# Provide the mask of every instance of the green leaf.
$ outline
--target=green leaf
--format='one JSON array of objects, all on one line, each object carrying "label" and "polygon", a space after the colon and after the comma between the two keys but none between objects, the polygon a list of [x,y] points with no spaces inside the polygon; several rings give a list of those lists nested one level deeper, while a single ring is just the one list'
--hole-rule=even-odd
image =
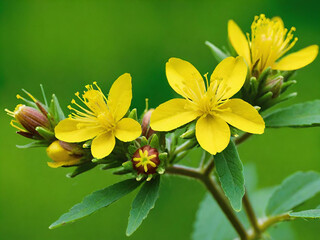
[{"label": "green leaf", "polygon": [[309,127],[320,126],[320,100],[314,100],[316,101],[311,101],[303,103],[297,104],[284,108],[279,109],[271,113],[264,118],[267,127],[275,127],[273,128],[282,127]]},{"label": "green leaf", "polygon": [[311,209],[313,210],[308,210],[297,212],[292,212],[288,214],[292,217],[301,218],[320,218],[320,209]]},{"label": "green leaf", "polygon": [[158,198],[159,194],[160,178],[158,175],[157,177],[149,182],[145,182],[145,183],[142,187],[132,203],[132,207],[130,213],[128,224],[126,232],[126,235],[129,236],[140,226],[142,222],[147,216],[150,210],[154,207],[155,203]]},{"label": "green leaf", "polygon": [[224,59],[230,56],[228,55],[216,46],[210,42],[208,41],[205,42],[205,43],[210,49],[211,50],[213,55],[218,62],[220,62]]},{"label": "green leaf", "polygon": [[196,220],[194,224],[194,230],[192,234],[192,239],[195,240],[213,240],[213,239],[217,240],[234,239],[237,235],[235,231],[219,207],[210,194],[206,194],[203,200],[200,205],[196,215]]},{"label": "green leaf", "polygon": [[244,169],[244,176],[246,189],[250,192],[256,191],[258,183],[258,179],[256,167],[253,163],[248,163],[250,164],[245,164]]},{"label": "green leaf", "polygon": [[290,176],[286,179],[281,184],[274,193],[269,200],[266,210],[267,215],[271,216],[272,215],[282,214],[291,210],[295,207],[303,203],[317,194],[320,190],[320,176],[318,173],[309,171],[311,172],[298,172]]},{"label": "green leaf", "polygon": [[50,107],[50,113],[54,119],[56,124],[60,121],[66,118],[61,108],[58,100],[54,93],[52,96]]},{"label": "green leaf", "polygon": [[73,178],[97,166],[97,164],[90,162],[86,162],[88,163],[84,163],[77,167],[72,173],[68,173],[66,177]]},{"label": "green leaf", "polygon": [[154,134],[151,139],[150,141],[149,139],[150,143],[149,145],[153,148],[159,149],[160,148],[159,139],[157,135],[155,134]]},{"label": "green leaf", "polygon": [[134,179],[129,179],[124,181],[120,182],[98,191],[94,192],[91,194],[85,197],[81,203],[77,204],[71,208],[68,212],[62,215],[57,221],[50,225],[49,229],[53,229],[61,226],[65,224],[73,222],[91,214],[100,209],[108,206],[112,203],[131,192],[139,186],[141,182],[138,182]]},{"label": "green leaf", "polygon": [[46,95],[42,84],[40,84],[40,87],[42,94],[45,106],[48,108],[48,105]]},{"label": "green leaf", "polygon": [[29,143],[25,145],[16,145],[16,147],[22,149],[29,148],[42,147],[46,147],[50,145],[51,144],[47,141],[37,140],[39,141],[36,141]]},{"label": "green leaf", "polygon": [[242,199],[245,193],[244,180],[243,166],[238,153],[235,145],[232,139],[226,149],[222,152],[215,155],[214,159],[216,166],[216,171],[217,171],[222,188],[225,194],[230,201],[231,205],[235,211],[240,211],[242,206]]}]

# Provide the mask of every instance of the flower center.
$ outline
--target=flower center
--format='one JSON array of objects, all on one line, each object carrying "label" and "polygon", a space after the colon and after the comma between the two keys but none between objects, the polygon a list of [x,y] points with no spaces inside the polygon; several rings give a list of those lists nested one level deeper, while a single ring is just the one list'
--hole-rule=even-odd
[{"label": "flower center", "polygon": [[297,40],[297,38],[293,38],[292,32],[296,30],[293,26],[288,33],[288,29],[284,28],[282,20],[277,18],[270,19],[266,18],[264,14],[259,15],[261,16],[256,16],[252,24],[251,29],[251,43],[250,43],[252,63],[252,67],[261,72],[266,68],[273,65],[277,59],[278,59],[293,47]]},{"label": "flower center", "polygon": [[217,108],[224,102],[224,95],[227,90],[228,90],[228,86],[224,84],[222,84],[223,80],[224,79],[216,78],[210,84],[205,94],[197,101],[193,102],[194,106],[194,110],[200,111],[202,115],[208,115],[208,114],[213,116],[217,111],[222,111]]},{"label": "flower center", "polygon": [[100,113],[97,117],[99,123],[104,127],[109,130],[113,130],[115,127],[115,122],[110,112],[104,112]]},{"label": "flower center", "polygon": [[139,149],[139,155],[138,157],[134,157],[133,160],[135,163],[135,167],[138,168],[139,168],[141,165],[146,173],[148,172],[148,165],[154,168],[157,166],[153,161],[150,161],[158,156],[155,155],[157,154],[153,154],[149,156],[149,152],[146,150]]}]

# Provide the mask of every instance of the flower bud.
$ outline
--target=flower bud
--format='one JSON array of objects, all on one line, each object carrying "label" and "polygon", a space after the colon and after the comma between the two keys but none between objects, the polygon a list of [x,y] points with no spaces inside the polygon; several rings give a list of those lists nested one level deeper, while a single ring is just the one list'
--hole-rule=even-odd
[{"label": "flower bud", "polygon": [[278,77],[271,78],[267,78],[264,86],[262,90],[264,93],[269,92],[269,91],[273,93],[272,98],[275,98],[279,96],[281,92],[281,88],[283,84],[283,76],[276,76]]},{"label": "flower bud", "polygon": [[158,150],[154,148],[152,148],[148,145],[146,145],[136,150],[136,151],[133,155],[132,159],[133,167],[140,174],[152,174],[156,173],[157,167],[158,167],[160,163]]},{"label": "flower bud", "polygon": [[145,113],[143,117],[141,127],[142,125],[142,136],[145,136],[148,140],[150,136],[156,132],[150,127],[150,121],[151,115],[154,110],[155,109],[151,109]]},{"label": "flower bud", "polygon": [[60,167],[62,166],[66,167],[67,166],[73,166],[78,165],[81,163],[81,159],[83,155],[81,154],[81,150],[78,145],[56,140],[56,141],[52,142],[47,149],[47,155],[54,161],[52,162],[48,162],[48,166],[54,168]]},{"label": "flower bud", "polygon": [[[19,130],[18,133],[23,136],[31,138],[36,137],[40,137],[40,135],[35,128],[40,127],[47,129],[50,128],[50,123],[46,115],[42,112],[35,108],[21,104],[18,104],[13,112],[6,109],[6,112],[11,116],[15,118],[15,120],[12,120],[10,124]],[[19,123],[22,127],[15,125],[15,123]]]}]

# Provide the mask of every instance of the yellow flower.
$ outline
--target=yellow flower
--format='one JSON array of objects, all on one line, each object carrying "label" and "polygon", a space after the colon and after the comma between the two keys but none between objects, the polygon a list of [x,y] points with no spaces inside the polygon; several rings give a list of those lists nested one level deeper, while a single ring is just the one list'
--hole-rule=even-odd
[{"label": "yellow flower", "polygon": [[246,102],[240,99],[228,99],[240,90],[245,81],[247,73],[247,67],[244,61],[243,57],[228,57],[221,62],[212,73],[209,84],[206,74],[207,90],[202,77],[195,67],[188,62],[177,58],[170,58],[166,65],[166,73],[169,84],[177,93],[184,97],[184,99],[175,98],[162,104],[155,109],[151,116],[151,128],[156,131],[170,131],[179,127],[196,119],[196,137],[201,147],[210,153],[215,154],[224,150],[230,141],[230,129],[227,123],[237,128],[250,133],[263,134],[265,125],[264,121],[255,108]]},{"label": "yellow flower", "polygon": [[289,32],[284,26],[283,21],[278,16],[271,19],[267,18],[262,13],[260,17],[256,16],[251,27],[251,40],[249,34],[247,34],[247,39],[237,24],[233,20],[229,20],[228,25],[228,35],[231,43],[237,54],[244,57],[252,72],[256,71],[260,73],[268,67],[277,70],[289,71],[301,68],[313,62],[317,55],[319,47],[316,45],[312,45],[294,53],[288,55],[277,61],[280,58],[293,47],[298,39],[293,37],[293,31],[295,31],[294,27],[291,28]]},{"label": "yellow flower", "polygon": [[72,166],[80,164],[82,156],[81,155],[77,155],[72,152],[72,145],[59,141],[55,140],[57,141],[52,142],[48,148],[46,150],[48,155],[53,161],[54,162],[49,162],[47,163],[49,167],[53,168],[57,168],[63,166]]},{"label": "yellow flower", "polygon": [[61,121],[55,129],[55,134],[58,139],[67,142],[81,142],[93,139],[91,147],[91,151],[93,156],[98,159],[104,158],[110,154],[114,148],[115,144],[115,137],[121,141],[127,142],[135,139],[141,135],[141,125],[136,121],[129,118],[123,118],[128,111],[131,103],[132,95],[131,75],[127,73],[120,76],[113,84],[109,93],[108,98],[103,94],[101,90],[95,82],[94,83],[97,89],[94,89],[92,85],[86,85],[87,91],[85,91],[81,98],[78,93],[74,94],[87,106],[88,109],[83,108],[73,100],[72,101],[80,110],[75,109],[70,106],[68,108],[74,111],[69,118]]}]

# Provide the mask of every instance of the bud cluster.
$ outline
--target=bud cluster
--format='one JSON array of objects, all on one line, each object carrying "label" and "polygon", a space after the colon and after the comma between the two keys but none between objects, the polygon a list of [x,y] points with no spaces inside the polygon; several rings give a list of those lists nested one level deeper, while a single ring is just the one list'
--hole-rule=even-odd
[{"label": "bud cluster", "polygon": [[261,110],[265,110],[279,103],[295,97],[298,94],[295,92],[287,95],[283,95],[288,88],[296,83],[296,80],[290,80],[294,73],[294,71],[285,71],[273,70],[272,71],[270,67],[265,70],[260,75],[256,76],[251,76],[246,82],[242,90],[243,99],[255,106],[260,106]]}]

